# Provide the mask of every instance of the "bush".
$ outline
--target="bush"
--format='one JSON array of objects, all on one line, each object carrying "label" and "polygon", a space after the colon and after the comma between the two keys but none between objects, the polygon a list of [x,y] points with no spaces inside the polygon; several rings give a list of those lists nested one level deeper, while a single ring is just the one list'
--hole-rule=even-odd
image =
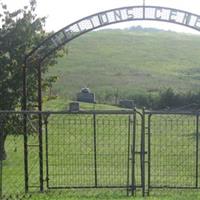
[{"label": "bush", "polygon": [[99,93],[96,95],[98,102],[105,103],[113,104],[117,105],[120,98],[121,99],[125,99],[132,100],[135,102],[136,106],[140,108],[145,107],[148,109],[163,109],[168,108],[172,109],[175,108],[188,107],[191,105],[196,105],[197,109],[199,107],[200,109],[200,91],[196,93],[189,92],[187,93],[176,93],[172,88],[168,88],[156,93],[150,93],[146,92],[146,93],[141,91],[137,93],[136,93],[129,91],[121,91],[110,89],[103,90]]}]

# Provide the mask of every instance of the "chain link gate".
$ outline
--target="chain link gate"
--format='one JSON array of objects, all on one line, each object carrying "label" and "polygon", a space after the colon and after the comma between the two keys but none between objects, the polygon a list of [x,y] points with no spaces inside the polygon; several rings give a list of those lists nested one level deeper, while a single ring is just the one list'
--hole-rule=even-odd
[{"label": "chain link gate", "polygon": [[87,112],[66,114],[62,113],[58,114],[50,114],[46,120],[45,124],[46,150],[46,166],[47,188],[52,189],[75,188],[126,188],[128,193],[134,194],[134,192],[137,187],[141,187],[141,182],[140,178],[141,170],[136,169],[141,165],[141,158],[140,140],[136,139],[136,111],[89,111]]},{"label": "chain link gate", "polygon": [[[135,194],[136,189],[144,186],[142,175],[144,167],[142,163],[143,159],[141,144],[142,138],[141,119],[136,114],[136,110],[125,110],[117,111],[83,111],[78,113],[62,112],[13,112],[6,111],[1,112],[1,116],[8,118],[14,116],[12,124],[20,131],[16,138],[9,134],[5,147],[9,156],[8,160],[1,162],[0,185],[0,196],[6,197],[9,196],[18,196],[24,192],[36,192],[48,189],[81,188],[119,188],[126,189],[128,194]],[[18,148],[17,154],[12,151],[12,147],[13,141]],[[20,188],[14,185],[20,181]],[[13,163],[10,167],[5,164],[8,163]],[[12,169],[12,174],[7,172]],[[18,169],[20,173],[15,173]],[[14,170],[15,163],[17,168]],[[24,120],[26,126],[23,125]],[[42,120],[39,124],[40,118]],[[16,164],[20,162],[20,165]]]},{"label": "chain link gate", "polygon": [[153,189],[161,189],[165,188],[172,189],[199,189],[199,178],[200,180],[199,172],[200,168],[199,161],[199,113],[189,112],[150,112],[146,111],[145,114],[147,119],[148,129],[148,157],[149,161],[148,170],[148,178],[147,176],[148,184],[148,192]]}]

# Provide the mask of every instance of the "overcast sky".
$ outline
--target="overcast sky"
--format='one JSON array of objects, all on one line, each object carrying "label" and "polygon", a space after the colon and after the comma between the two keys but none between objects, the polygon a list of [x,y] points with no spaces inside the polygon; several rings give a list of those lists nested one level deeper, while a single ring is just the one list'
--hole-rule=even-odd
[{"label": "overcast sky", "polygon": [[[39,16],[47,16],[46,30],[52,30],[56,31],[73,22],[86,16],[102,11],[106,10],[125,6],[142,5],[143,0],[37,0],[37,12]],[[200,15],[200,0],[146,0],[146,5],[152,5],[163,6],[181,9],[183,10],[192,12]],[[199,33],[192,30],[181,26],[165,23],[147,22],[143,22],[133,22],[123,23],[116,25],[108,27],[106,28],[122,28],[130,26],[134,26],[141,25],[147,27],[153,27],[167,29],[176,31],[180,32]],[[27,4],[29,0],[1,0],[8,5],[9,10],[14,10],[18,8],[22,7]]]}]

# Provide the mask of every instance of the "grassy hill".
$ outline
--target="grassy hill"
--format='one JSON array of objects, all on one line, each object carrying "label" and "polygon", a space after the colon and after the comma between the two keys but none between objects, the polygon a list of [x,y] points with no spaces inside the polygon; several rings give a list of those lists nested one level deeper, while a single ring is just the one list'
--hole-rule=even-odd
[{"label": "grassy hill", "polygon": [[115,95],[125,98],[140,93],[148,93],[155,94],[164,88],[172,87],[176,92],[199,91],[200,85],[200,36],[194,35],[183,34],[172,32],[159,32],[145,31],[145,29],[140,31],[120,30],[103,30],[86,34],[69,43],[68,46],[68,55],[58,60],[58,64],[54,67],[50,69],[49,74],[58,75],[59,79],[54,86],[53,93],[67,99],[72,99],[82,86],[86,86],[90,87],[92,91],[96,93],[97,99],[100,101],[111,98]]}]

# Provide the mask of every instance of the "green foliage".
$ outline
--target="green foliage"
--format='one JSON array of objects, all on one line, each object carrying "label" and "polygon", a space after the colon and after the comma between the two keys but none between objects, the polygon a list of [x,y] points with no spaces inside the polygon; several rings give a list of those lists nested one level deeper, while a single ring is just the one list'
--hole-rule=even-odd
[{"label": "green foliage", "polygon": [[175,92],[172,88],[168,88],[160,91],[157,95],[141,94],[137,94],[128,96],[129,99],[135,100],[137,107],[145,107],[149,109],[176,109],[199,109],[200,107],[200,90],[199,92],[195,92],[179,93]]},{"label": "green foliage", "polygon": [[[31,0],[29,5],[21,9],[11,12],[10,12],[5,4],[1,3],[2,11],[0,19],[1,20],[0,35],[0,65],[1,63],[0,72],[0,110],[13,110],[19,107],[22,96],[22,79],[23,81],[22,73],[24,65],[25,55],[29,52],[50,34],[45,33],[43,28],[45,24],[45,17],[40,18],[35,14],[36,4],[36,0]],[[32,65],[34,66],[29,67],[27,74],[28,84],[28,94],[29,98],[30,106],[33,106],[36,99],[37,79],[37,73],[36,66]],[[56,64],[55,59],[59,54],[54,54],[49,60],[43,63],[42,67],[42,71],[44,74],[47,70],[49,65]],[[47,82],[43,81],[47,86],[51,86],[51,83],[56,79],[50,77]],[[48,85],[46,84],[48,81]]]},{"label": "green foliage", "polygon": [[167,106],[171,107],[176,104],[176,95],[175,95],[173,90],[172,88],[168,88],[167,90],[161,92],[160,94],[159,101],[159,105],[160,107],[164,107],[165,108]]},{"label": "green foliage", "polygon": [[[29,5],[21,9],[11,12],[7,8],[6,4],[0,2],[1,9],[0,18],[1,23],[0,30],[0,110],[15,110],[20,109],[23,95],[23,72],[25,57],[29,52],[46,38],[49,34],[44,31],[45,17],[40,18],[35,14],[36,4],[36,0],[30,0]],[[37,97],[37,67],[35,63],[32,63],[32,66],[28,66],[27,74],[28,92],[28,108],[33,109],[35,108]],[[17,131],[18,135],[21,131],[17,130],[16,129],[12,122],[17,120],[13,116],[8,119],[2,116],[1,117],[1,121],[6,121],[3,128],[3,137],[5,142],[6,137],[8,133],[16,134]],[[54,53],[49,59],[42,63],[42,71],[43,75],[48,69],[48,65],[49,66],[55,65],[57,56],[63,56],[59,53]],[[56,79],[55,75],[43,78],[43,89],[51,88],[53,83]],[[5,159],[6,155],[3,155],[3,159]],[[22,120],[17,122],[18,123],[22,123]]]}]

